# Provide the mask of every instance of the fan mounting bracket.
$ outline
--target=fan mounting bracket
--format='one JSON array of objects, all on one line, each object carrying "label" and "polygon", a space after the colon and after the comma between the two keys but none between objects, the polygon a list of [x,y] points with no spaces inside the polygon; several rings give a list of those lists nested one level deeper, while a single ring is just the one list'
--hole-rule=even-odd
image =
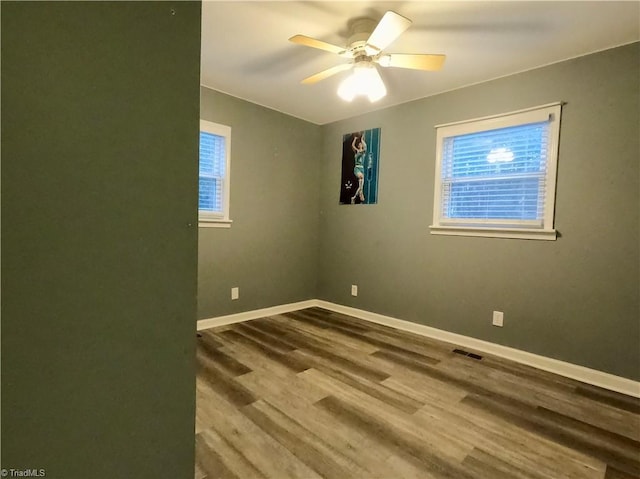
[{"label": "fan mounting bracket", "polygon": [[377,23],[375,20],[365,17],[361,17],[353,19],[349,23],[350,36],[347,43],[347,47],[344,52],[348,57],[357,58],[363,55],[372,57],[380,53],[380,50],[373,46],[368,44],[367,41],[376,27]]}]

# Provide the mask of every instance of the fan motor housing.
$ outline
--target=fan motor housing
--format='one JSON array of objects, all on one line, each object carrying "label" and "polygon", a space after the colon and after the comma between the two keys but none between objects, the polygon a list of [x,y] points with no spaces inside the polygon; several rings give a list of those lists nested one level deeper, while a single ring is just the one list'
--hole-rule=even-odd
[{"label": "fan motor housing", "polygon": [[371,18],[361,17],[353,20],[349,23],[349,27],[351,34],[348,40],[349,49],[353,49],[359,47],[363,47],[376,26],[377,22]]}]

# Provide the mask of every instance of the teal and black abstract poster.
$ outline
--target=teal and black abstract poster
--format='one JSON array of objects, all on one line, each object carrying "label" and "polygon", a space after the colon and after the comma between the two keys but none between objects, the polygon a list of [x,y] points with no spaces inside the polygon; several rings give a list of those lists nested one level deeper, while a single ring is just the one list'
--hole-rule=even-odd
[{"label": "teal and black abstract poster", "polygon": [[340,204],[376,204],[378,196],[378,187],[380,140],[380,128],[350,133],[343,136],[342,168],[340,199]]}]

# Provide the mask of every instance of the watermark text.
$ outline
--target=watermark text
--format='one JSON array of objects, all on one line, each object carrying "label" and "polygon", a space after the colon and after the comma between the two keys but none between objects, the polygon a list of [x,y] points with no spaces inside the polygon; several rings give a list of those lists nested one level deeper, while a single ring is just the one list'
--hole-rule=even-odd
[{"label": "watermark text", "polygon": [[8,468],[4,468],[0,470],[0,478],[17,478],[24,477],[39,478],[46,477],[46,470],[41,468],[28,468],[22,469]]}]

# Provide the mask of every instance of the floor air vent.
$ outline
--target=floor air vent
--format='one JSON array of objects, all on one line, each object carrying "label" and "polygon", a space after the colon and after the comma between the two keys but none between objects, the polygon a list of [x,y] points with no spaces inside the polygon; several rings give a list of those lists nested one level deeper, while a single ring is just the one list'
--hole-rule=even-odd
[{"label": "floor air vent", "polygon": [[483,356],[477,355],[479,354],[472,353],[459,349],[454,349],[453,352],[454,353],[469,357],[476,360],[481,360]]}]

